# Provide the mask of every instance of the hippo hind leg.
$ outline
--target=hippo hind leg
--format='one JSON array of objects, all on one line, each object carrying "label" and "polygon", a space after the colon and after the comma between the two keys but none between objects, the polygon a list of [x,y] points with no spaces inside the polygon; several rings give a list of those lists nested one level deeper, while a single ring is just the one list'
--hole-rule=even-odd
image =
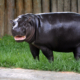
[{"label": "hippo hind leg", "polygon": [[80,46],[78,47],[73,51],[74,57],[76,60],[80,59]]},{"label": "hippo hind leg", "polygon": [[46,58],[50,61],[48,62],[52,62],[54,60],[53,55],[53,51],[50,50],[50,49],[43,47],[41,47],[41,49]]}]

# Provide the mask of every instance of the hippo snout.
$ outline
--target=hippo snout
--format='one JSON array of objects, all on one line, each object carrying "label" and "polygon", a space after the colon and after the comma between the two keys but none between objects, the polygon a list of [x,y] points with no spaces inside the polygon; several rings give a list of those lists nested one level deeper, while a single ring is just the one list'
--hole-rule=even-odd
[{"label": "hippo snout", "polygon": [[25,28],[19,29],[21,28],[14,28],[16,29],[12,29],[12,35],[14,36],[21,35],[22,36],[26,34],[26,29]]},{"label": "hippo snout", "polygon": [[26,38],[26,29],[24,28],[16,28],[12,29],[12,35],[13,35],[15,40],[18,41],[27,39]]}]

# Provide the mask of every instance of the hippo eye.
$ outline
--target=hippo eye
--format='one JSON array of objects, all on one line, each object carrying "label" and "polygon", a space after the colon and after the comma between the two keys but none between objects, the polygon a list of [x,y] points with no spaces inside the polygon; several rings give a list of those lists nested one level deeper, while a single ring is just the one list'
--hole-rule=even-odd
[{"label": "hippo eye", "polygon": [[23,22],[19,25],[23,26],[24,24],[24,22]]}]

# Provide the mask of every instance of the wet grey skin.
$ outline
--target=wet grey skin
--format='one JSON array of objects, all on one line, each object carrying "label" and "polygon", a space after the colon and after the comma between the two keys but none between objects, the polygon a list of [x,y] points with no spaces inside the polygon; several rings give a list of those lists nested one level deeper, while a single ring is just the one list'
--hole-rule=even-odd
[{"label": "wet grey skin", "polygon": [[53,61],[54,60],[53,51],[62,52],[73,52],[74,57],[77,61],[80,57],[80,14],[76,13],[72,13],[66,12],[67,13],[60,12],[62,13],[52,13],[36,14],[24,14],[19,16],[15,19],[11,21],[13,25],[12,30],[12,34],[15,40],[15,41],[19,42],[23,42],[24,41],[28,42],[30,46],[30,50],[35,60],[37,58],[39,61],[39,51],[41,50],[46,57],[49,61]]}]

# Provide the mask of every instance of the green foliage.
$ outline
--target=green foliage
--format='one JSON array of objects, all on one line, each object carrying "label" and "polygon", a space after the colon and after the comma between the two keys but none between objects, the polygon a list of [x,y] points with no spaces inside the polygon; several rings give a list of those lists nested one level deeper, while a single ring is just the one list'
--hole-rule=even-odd
[{"label": "green foliage", "polygon": [[50,63],[48,61],[44,55],[43,55],[41,51],[40,52],[40,61],[36,60],[34,60],[31,53],[30,52],[29,46],[28,43],[24,42],[20,42],[20,43],[15,42],[12,36],[5,36],[1,39],[0,37],[0,66],[3,67],[8,67],[15,68],[13,67],[17,68],[17,67],[29,69],[45,70],[56,71],[70,71],[79,72],[80,74],[80,60],[78,61],[75,60],[73,56],[73,53],[65,53],[57,52],[53,52],[54,54],[54,62]]}]

